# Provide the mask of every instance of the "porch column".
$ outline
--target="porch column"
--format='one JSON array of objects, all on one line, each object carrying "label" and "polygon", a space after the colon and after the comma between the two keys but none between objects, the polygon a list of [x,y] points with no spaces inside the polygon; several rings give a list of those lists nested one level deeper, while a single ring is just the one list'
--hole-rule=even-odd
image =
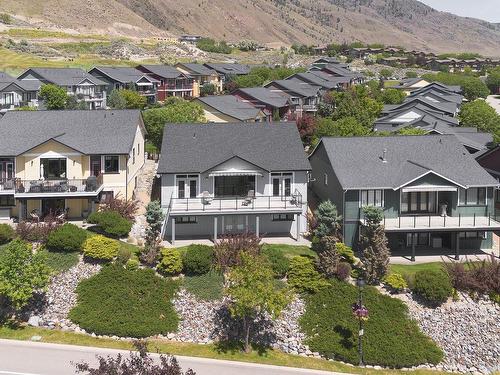
[{"label": "porch column", "polygon": [[248,232],[249,226],[248,215],[245,215],[245,231]]},{"label": "porch column", "polygon": [[260,218],[258,214],[256,217],[256,236],[259,237],[260,229]]},{"label": "porch column", "polygon": [[454,259],[458,261],[459,260],[460,240],[460,234],[458,231],[456,234],[456,242],[455,251],[455,255]]},{"label": "porch column", "polygon": [[171,242],[173,246],[175,243],[175,218],[172,218],[171,224],[172,226],[171,232],[172,230]]},{"label": "porch column", "polygon": [[295,214],[296,226],[296,239],[297,243],[299,241],[300,233],[300,222],[299,220],[300,216],[299,214]]},{"label": "porch column", "polygon": [[223,234],[224,236],[225,232],[225,227],[224,216],[222,216],[221,219],[221,234]]},{"label": "porch column", "polygon": [[416,241],[417,237],[416,232],[411,234],[412,242],[411,257],[411,261],[414,262],[415,260]]},{"label": "porch column", "polygon": [[213,240],[216,241],[217,241],[217,216],[214,216],[214,233]]}]

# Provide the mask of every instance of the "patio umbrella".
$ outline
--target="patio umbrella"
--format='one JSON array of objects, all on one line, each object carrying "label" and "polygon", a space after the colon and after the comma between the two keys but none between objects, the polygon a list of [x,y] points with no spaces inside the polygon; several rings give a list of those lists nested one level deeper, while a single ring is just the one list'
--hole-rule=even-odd
[{"label": "patio umbrella", "polygon": [[40,165],[40,179],[43,180],[44,178],[44,165],[42,162]]}]

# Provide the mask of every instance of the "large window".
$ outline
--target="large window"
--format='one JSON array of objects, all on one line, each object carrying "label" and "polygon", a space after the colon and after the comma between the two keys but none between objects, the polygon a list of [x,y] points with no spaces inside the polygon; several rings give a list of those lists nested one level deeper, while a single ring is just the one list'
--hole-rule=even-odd
[{"label": "large window", "polygon": [[104,172],[107,173],[119,173],[119,156],[115,155],[107,155],[105,156],[104,157]]},{"label": "large window", "polygon": [[14,196],[4,195],[0,195],[0,207],[11,207],[15,206],[15,201]]},{"label": "large window", "polygon": [[459,205],[470,205],[474,206],[481,205],[486,205],[486,188],[478,188],[460,189],[459,194]]},{"label": "large window", "polygon": [[362,190],[360,191],[361,197],[361,206],[368,206],[383,207],[383,190]]},{"label": "large window", "polygon": [[406,213],[431,213],[436,211],[436,192],[403,192],[401,196],[401,212]]},{"label": "large window", "polygon": [[247,196],[250,190],[255,191],[256,182],[255,184],[256,176],[215,176],[215,197],[222,197]]},{"label": "large window", "polygon": [[40,175],[45,179],[66,179],[67,177],[66,163],[66,158],[45,158],[40,160]]},{"label": "large window", "polygon": [[272,221],[294,221],[294,214],[273,214],[272,217]]}]

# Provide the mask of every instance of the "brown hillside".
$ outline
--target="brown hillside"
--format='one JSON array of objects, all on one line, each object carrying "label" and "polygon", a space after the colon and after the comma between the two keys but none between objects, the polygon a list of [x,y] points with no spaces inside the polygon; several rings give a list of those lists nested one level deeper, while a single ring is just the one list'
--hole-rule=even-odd
[{"label": "brown hillside", "polygon": [[294,42],[317,44],[348,41],[377,42],[439,52],[473,51],[492,56],[500,55],[500,26],[480,20],[461,17],[435,10],[415,0],[181,0],[0,0],[0,8],[14,14],[31,17],[30,22],[35,20],[42,24],[77,30],[136,36],[155,35],[178,35],[184,33],[194,33],[232,41],[251,39],[266,43],[290,44]]}]

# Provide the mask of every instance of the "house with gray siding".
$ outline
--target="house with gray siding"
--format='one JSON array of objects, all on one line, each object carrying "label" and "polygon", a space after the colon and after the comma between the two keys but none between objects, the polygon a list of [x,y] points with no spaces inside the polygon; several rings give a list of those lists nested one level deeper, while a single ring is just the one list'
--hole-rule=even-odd
[{"label": "house with gray siding", "polygon": [[500,217],[495,216],[494,192],[500,184],[479,165],[475,159],[453,135],[427,135],[419,136],[366,137],[323,138],[309,157],[312,168],[311,189],[322,200],[331,200],[337,207],[343,218],[342,226],[344,242],[350,246],[357,247],[364,219],[362,208],[366,206],[381,207],[384,215],[383,222],[392,252],[409,252],[411,256],[441,253],[453,253],[457,259],[461,251],[491,250],[492,246],[492,232],[500,230]]},{"label": "house with gray siding", "polygon": [[161,203],[166,215],[163,230],[164,238],[174,244],[177,239],[207,238],[215,240],[222,235],[249,232],[264,236],[288,236],[298,239],[307,229],[307,182],[311,167],[306,157],[295,123],[276,123],[166,124],[164,131],[161,156],[157,173],[161,176]]}]

